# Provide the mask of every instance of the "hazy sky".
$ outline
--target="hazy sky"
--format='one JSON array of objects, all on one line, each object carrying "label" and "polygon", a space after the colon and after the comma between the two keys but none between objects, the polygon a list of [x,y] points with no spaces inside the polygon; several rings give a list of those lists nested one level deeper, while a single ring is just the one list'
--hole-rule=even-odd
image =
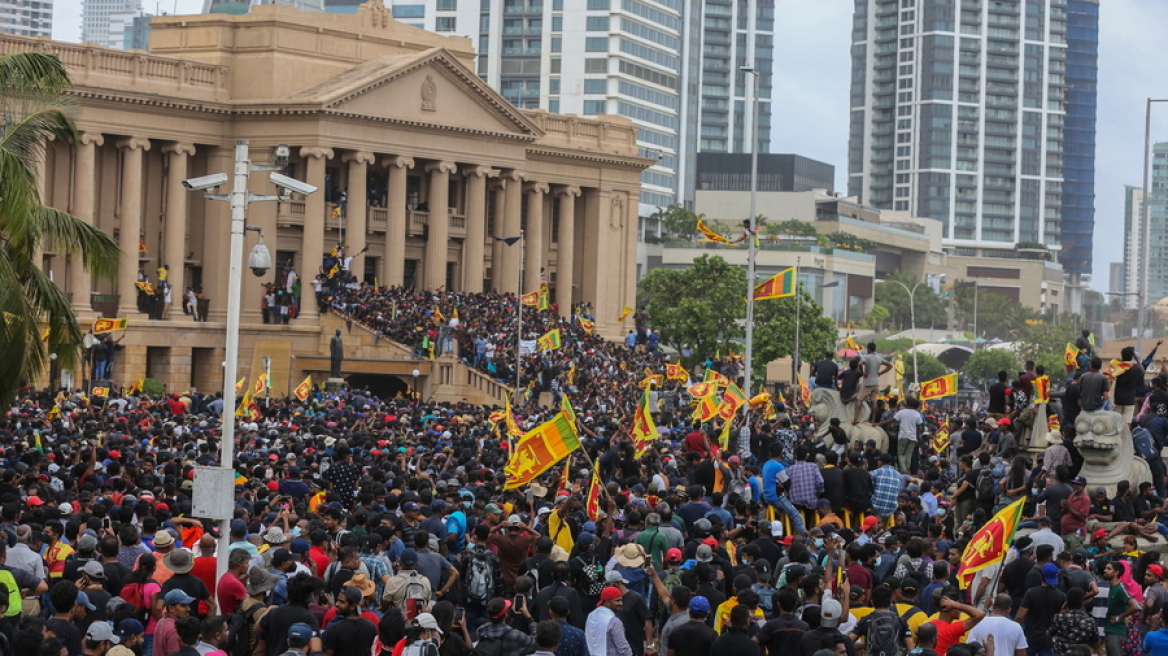
[{"label": "hazy sky", "polygon": [[[1144,102],[1147,97],[1168,98],[1168,79],[1162,73],[1162,63],[1168,60],[1168,42],[1162,41],[1164,28],[1168,23],[1168,0],[1102,0],[1099,69],[1099,100],[1096,169],[1096,217],[1093,288],[1106,292],[1110,262],[1122,261],[1123,239],[1123,186],[1141,184]],[[774,114],[772,122],[772,151],[796,153],[835,164],[838,189],[846,190],[850,24],[853,3],[849,0],[777,0],[775,49]],[[54,38],[79,41],[81,0],[55,0]],[[143,0],[147,11],[171,13],[193,13],[201,10],[202,0]],[[1153,109],[1153,139],[1168,140],[1168,103]]]}]

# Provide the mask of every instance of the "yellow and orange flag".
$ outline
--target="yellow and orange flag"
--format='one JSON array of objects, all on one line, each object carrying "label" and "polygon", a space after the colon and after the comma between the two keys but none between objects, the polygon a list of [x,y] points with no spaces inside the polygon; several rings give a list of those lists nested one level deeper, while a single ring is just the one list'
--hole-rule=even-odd
[{"label": "yellow and orange flag", "polygon": [[1053,413],[1048,416],[1047,421],[1048,427],[1048,431],[1061,431],[1061,423],[1058,414]]},{"label": "yellow and orange flag", "polygon": [[811,402],[811,390],[807,382],[799,375],[797,379],[799,390],[799,401],[805,406],[810,406]]},{"label": "yellow and orange flag", "polygon": [[1076,369],[1078,365],[1077,362],[1079,351],[1072,343],[1068,342],[1066,345],[1064,353],[1064,363],[1068,372]]},{"label": "yellow and orange flag", "polygon": [[507,479],[504,490],[516,489],[528,484],[578,448],[580,444],[574,424],[561,412],[550,420],[526,433],[519,439],[505,468]]},{"label": "yellow and orange flag", "polygon": [[252,396],[258,396],[264,393],[267,388],[267,383],[268,377],[266,373],[261,373],[258,377],[252,392]]},{"label": "yellow and orange flag", "polygon": [[723,394],[722,402],[718,409],[718,416],[725,420],[730,421],[734,416],[738,410],[747,400],[743,391],[736,384],[732,383],[726,388]]},{"label": "yellow and orange flag", "polygon": [[585,511],[590,520],[594,522],[599,521],[600,505],[600,500],[602,488],[597,468],[593,468],[591,481],[585,501]]},{"label": "yellow and orange flag", "polygon": [[968,589],[978,571],[990,566],[1003,559],[1012,543],[1017,526],[1022,517],[1026,496],[1001,510],[975,534],[963,553],[957,576],[958,583],[962,589]]},{"label": "yellow and orange flag", "polygon": [[595,323],[583,317],[578,317],[577,320],[581,328],[589,335],[594,334],[595,327]]},{"label": "yellow and orange flag", "polygon": [[696,225],[697,230],[702,233],[705,237],[700,241],[704,241],[720,243],[730,243],[726,238],[710,229],[705,223],[704,220],[699,219]]},{"label": "yellow and orange flag", "polygon": [[523,435],[522,431],[519,427],[513,412],[509,395],[505,402],[505,421],[509,435],[518,437]]},{"label": "yellow and orange flag", "polygon": [[669,379],[679,380],[684,382],[689,380],[689,374],[680,363],[676,364],[666,364],[666,377]]},{"label": "yellow and orange flag", "polygon": [[795,267],[790,267],[756,286],[753,293],[754,300],[764,300],[778,298],[791,297],[795,295],[796,282]]},{"label": "yellow and orange flag", "polygon": [[730,380],[724,375],[712,369],[706,369],[703,380],[705,382],[712,382],[723,387],[730,385]]},{"label": "yellow and orange flag", "polygon": [[624,306],[620,315],[617,321],[622,322],[635,310],[630,306]]},{"label": "yellow and orange flag", "polygon": [[934,453],[941,454],[947,451],[950,445],[951,437],[951,431],[949,419],[946,417],[938,427],[931,442]]},{"label": "yellow and orange flag", "polygon": [[293,394],[301,402],[306,401],[310,394],[312,389],[312,380],[310,374],[295,388]]},{"label": "yellow and orange flag", "polygon": [[713,382],[703,382],[694,385],[687,388],[687,391],[693,399],[703,399],[717,393],[719,388],[717,384]]},{"label": "yellow and orange flag", "polygon": [[693,419],[701,423],[708,421],[717,415],[720,405],[719,397],[715,394],[711,394],[702,398],[696,407],[692,415]]},{"label": "yellow and orange flag", "polygon": [[126,318],[117,319],[101,318],[94,321],[92,331],[95,335],[108,333],[116,331],[126,330],[130,319]]},{"label": "yellow and orange flag", "polygon": [[632,429],[632,435],[637,457],[640,458],[653,442],[659,438],[659,432],[652,415],[649,405],[650,397],[648,388],[646,388],[634,414]]},{"label": "yellow and orange flag", "polygon": [[1050,377],[1045,375],[1037,378],[1033,381],[1034,398],[1033,401],[1036,404],[1050,404]]},{"label": "yellow and orange flag", "polygon": [[855,340],[853,334],[848,334],[845,340],[845,344],[847,348],[859,353],[864,350]]},{"label": "yellow and orange flag", "polygon": [[950,396],[957,393],[958,383],[957,379],[959,375],[955,372],[922,383],[919,398],[924,401]]},{"label": "yellow and orange flag", "polygon": [[1113,379],[1124,373],[1132,367],[1134,363],[1112,359],[1109,364],[1109,368],[1104,375]]},{"label": "yellow and orange flag", "polygon": [[537,348],[540,350],[553,350],[562,347],[561,329],[555,328],[537,339]]},{"label": "yellow and orange flag", "polygon": [[521,301],[523,305],[531,307],[537,307],[539,303],[539,291],[524,293],[521,297]]}]

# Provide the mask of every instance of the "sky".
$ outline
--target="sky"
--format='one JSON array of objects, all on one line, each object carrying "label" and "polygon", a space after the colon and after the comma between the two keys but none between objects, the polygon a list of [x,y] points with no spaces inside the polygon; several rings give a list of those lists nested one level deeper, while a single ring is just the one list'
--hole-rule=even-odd
[{"label": "sky", "polygon": [[[1162,74],[1162,62],[1168,61],[1168,41],[1163,38],[1163,27],[1168,24],[1168,0],[1101,0],[1096,169],[1095,229],[1092,288],[1102,291],[1108,290],[1109,263],[1122,261],[1124,185],[1141,185],[1144,107],[1146,98],[1168,98],[1168,77]],[[852,0],[776,0],[775,69],[772,127],[772,152],[796,153],[835,165],[837,189],[846,190],[846,175]],[[53,37],[69,41],[79,41],[81,0],[55,0]],[[146,10],[158,13],[195,13],[201,10],[203,0],[143,0]],[[1152,139],[1168,141],[1168,103],[1153,107]]]}]

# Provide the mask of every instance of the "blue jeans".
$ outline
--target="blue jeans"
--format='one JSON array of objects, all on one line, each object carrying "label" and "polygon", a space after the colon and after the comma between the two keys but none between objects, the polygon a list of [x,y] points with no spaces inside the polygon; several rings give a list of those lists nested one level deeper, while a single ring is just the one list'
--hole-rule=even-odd
[{"label": "blue jeans", "polygon": [[802,533],[806,531],[806,527],[803,522],[801,514],[795,507],[788,497],[781,495],[777,499],[773,505],[778,513],[786,514],[791,520],[793,525],[798,532]]}]

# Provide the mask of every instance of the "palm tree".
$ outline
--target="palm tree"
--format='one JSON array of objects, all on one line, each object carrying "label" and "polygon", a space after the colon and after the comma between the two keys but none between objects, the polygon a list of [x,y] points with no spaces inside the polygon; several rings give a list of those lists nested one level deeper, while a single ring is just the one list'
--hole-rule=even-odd
[{"label": "palm tree", "polygon": [[[73,120],[75,105],[66,93],[71,83],[64,65],[56,56],[37,53],[19,53],[0,57],[0,399],[11,399],[17,387],[42,371],[51,353],[55,353],[62,368],[75,365],[81,341],[81,330],[67,298],[34,261],[39,246],[50,241],[62,253],[79,255],[84,267],[100,278],[114,278],[121,253],[111,236],[69,214],[41,204],[35,165],[45,157],[46,145],[50,139],[66,143],[78,136]],[[41,338],[47,326],[48,341]]]}]

